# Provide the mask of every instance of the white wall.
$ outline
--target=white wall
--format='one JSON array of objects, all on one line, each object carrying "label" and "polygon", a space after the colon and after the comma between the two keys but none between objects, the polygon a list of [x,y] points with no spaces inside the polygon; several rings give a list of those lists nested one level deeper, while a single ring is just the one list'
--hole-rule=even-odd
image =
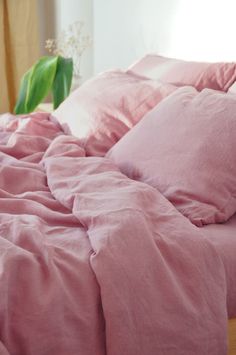
[{"label": "white wall", "polygon": [[[46,54],[45,47],[45,40],[49,38],[54,38],[58,37],[59,33],[63,30],[67,29],[69,25],[77,21],[85,21],[84,31],[84,35],[89,35],[93,38],[93,0],[38,0],[38,4],[40,19],[40,26],[41,48],[41,54]],[[81,68],[82,79],[83,81],[87,79],[93,75],[93,48],[92,46],[84,52],[82,57]]]},{"label": "white wall", "polygon": [[93,37],[93,47],[87,50],[82,59],[81,71],[84,80],[101,71],[116,67],[125,68],[134,61],[148,52],[157,52],[161,54],[185,59],[218,61],[229,60],[236,61],[235,27],[236,0],[38,0],[41,20],[41,34],[42,54],[45,53],[44,46],[46,38],[55,38],[59,32],[75,21],[82,20],[86,22],[85,33]]},{"label": "white wall", "polygon": [[236,0],[94,0],[94,69],[95,73],[114,67],[126,67],[138,58],[148,52],[153,52],[185,59],[216,61],[236,61],[235,26]]}]

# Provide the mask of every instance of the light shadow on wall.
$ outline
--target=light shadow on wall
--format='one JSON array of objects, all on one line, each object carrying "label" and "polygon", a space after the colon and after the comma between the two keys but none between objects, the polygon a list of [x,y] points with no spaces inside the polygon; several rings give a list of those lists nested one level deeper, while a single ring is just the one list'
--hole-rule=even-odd
[{"label": "light shadow on wall", "polygon": [[[136,47],[137,54],[141,55],[150,52],[155,52],[161,54],[165,54],[169,49],[172,38],[172,33],[169,31],[175,18],[176,12],[179,6],[179,0],[164,0],[166,1],[158,0],[152,0],[144,1],[140,0],[136,6],[135,15],[139,20],[137,31],[136,33],[139,37],[139,46]],[[135,42],[137,45],[137,40]]]},{"label": "light shadow on wall", "polygon": [[41,55],[48,54],[45,48],[45,41],[50,38],[55,38],[56,36],[56,1],[58,0],[38,0],[38,9],[39,15],[40,45]]},{"label": "light shadow on wall", "polygon": [[216,1],[212,0],[207,1],[205,0],[192,1],[186,0],[179,0],[175,10],[174,15],[170,24],[169,33],[169,48],[166,48],[166,54],[177,57],[189,60],[216,61],[235,61],[236,55],[236,48],[233,44],[235,41],[235,20],[236,4],[235,0],[220,0]]}]

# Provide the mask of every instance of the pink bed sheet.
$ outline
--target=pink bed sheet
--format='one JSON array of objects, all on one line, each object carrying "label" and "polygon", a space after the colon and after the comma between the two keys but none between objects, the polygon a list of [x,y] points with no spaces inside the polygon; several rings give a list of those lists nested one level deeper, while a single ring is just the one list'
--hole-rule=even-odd
[{"label": "pink bed sheet", "polygon": [[236,214],[225,223],[221,224],[216,224],[208,225],[203,227],[204,235],[215,247],[223,262],[225,269],[225,273],[227,285],[227,305],[229,318],[232,318],[236,317]]},{"label": "pink bed sheet", "polygon": [[224,265],[214,246],[206,239],[203,232],[188,221],[156,190],[145,184],[128,179],[106,158],[86,157],[78,139],[63,134],[58,124],[50,121],[46,114],[35,114],[28,117],[17,117],[6,115],[0,118],[0,355],[11,355],[150,355],[154,354],[171,355],[225,355],[227,351],[227,306],[226,301],[227,287]]}]

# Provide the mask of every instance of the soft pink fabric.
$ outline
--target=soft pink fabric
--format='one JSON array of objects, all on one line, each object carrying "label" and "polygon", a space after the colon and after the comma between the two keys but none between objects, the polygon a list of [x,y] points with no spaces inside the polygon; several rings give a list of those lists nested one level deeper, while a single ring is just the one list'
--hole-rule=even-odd
[{"label": "soft pink fabric", "polygon": [[236,259],[235,255],[236,251],[236,214],[225,223],[219,224],[212,224],[206,225],[202,228],[205,236],[215,247],[224,264],[226,272],[225,274],[226,278],[227,288],[231,291],[227,293],[227,306],[229,318],[236,318]]},{"label": "soft pink fabric", "polygon": [[53,112],[53,116],[57,118],[62,125],[74,135],[79,138],[85,150],[87,155],[103,156],[111,147],[151,109],[166,96],[176,89],[173,85],[164,85],[157,81],[141,78],[135,75],[116,70],[103,73],[90,80],[75,91]]},{"label": "soft pink fabric", "polygon": [[177,86],[184,86],[186,85],[193,86],[200,91],[205,88],[209,88],[223,91],[227,91],[231,85],[236,81],[236,63],[211,63],[187,61],[171,58],[169,58],[153,54],[148,54],[130,67],[128,71],[153,79],[157,79],[167,83],[173,84]]},{"label": "soft pink fabric", "polygon": [[134,179],[145,182],[156,188],[161,192],[186,216],[196,225],[225,222],[236,210],[236,96],[212,90],[206,89],[199,93],[193,88],[185,87],[179,89],[156,107],[135,127],[112,148],[108,155],[120,168],[122,172]]},{"label": "soft pink fabric", "polygon": [[228,92],[234,94],[236,94],[236,82],[229,88]]},{"label": "soft pink fabric", "polygon": [[206,239],[203,234],[176,210],[158,191],[145,184],[133,181],[119,172],[118,168],[105,158],[85,157],[79,141],[72,136],[64,136],[57,125],[49,120],[46,114],[19,118],[8,116],[0,119],[0,158],[1,162],[0,185],[0,351],[5,355],[79,355],[149,355],[154,354],[177,355],[227,355],[227,325],[226,292],[230,292],[226,287],[224,266],[215,249]]}]

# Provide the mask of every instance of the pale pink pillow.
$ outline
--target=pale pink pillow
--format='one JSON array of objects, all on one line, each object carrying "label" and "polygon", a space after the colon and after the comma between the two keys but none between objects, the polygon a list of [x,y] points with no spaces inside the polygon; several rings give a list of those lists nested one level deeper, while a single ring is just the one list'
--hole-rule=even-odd
[{"label": "pale pink pillow", "polygon": [[178,86],[184,86],[188,85],[194,87],[200,91],[205,88],[209,88],[223,91],[227,91],[231,85],[236,81],[236,63],[212,63],[188,61],[165,57],[153,54],[148,54],[128,68],[128,72],[132,72],[152,79],[156,79]]},{"label": "pale pink pillow", "polygon": [[234,94],[236,94],[236,82],[229,88],[228,92]]},{"label": "pale pink pillow", "polygon": [[222,92],[206,89],[199,93],[193,88],[185,87],[179,89],[167,98],[149,113],[108,152],[107,156],[115,162],[124,174],[133,179],[142,181],[156,188],[166,196],[176,207],[183,214],[199,227],[204,224],[224,222],[236,212],[236,95],[230,95]]},{"label": "pale pink pillow", "polygon": [[75,91],[51,114],[59,120],[66,130],[79,138],[85,149],[87,155],[93,155],[102,156],[131,128],[151,109],[166,96],[173,92],[177,88],[168,84],[163,84],[158,81],[140,77],[136,75],[130,74],[118,70],[103,73],[90,80]]}]

